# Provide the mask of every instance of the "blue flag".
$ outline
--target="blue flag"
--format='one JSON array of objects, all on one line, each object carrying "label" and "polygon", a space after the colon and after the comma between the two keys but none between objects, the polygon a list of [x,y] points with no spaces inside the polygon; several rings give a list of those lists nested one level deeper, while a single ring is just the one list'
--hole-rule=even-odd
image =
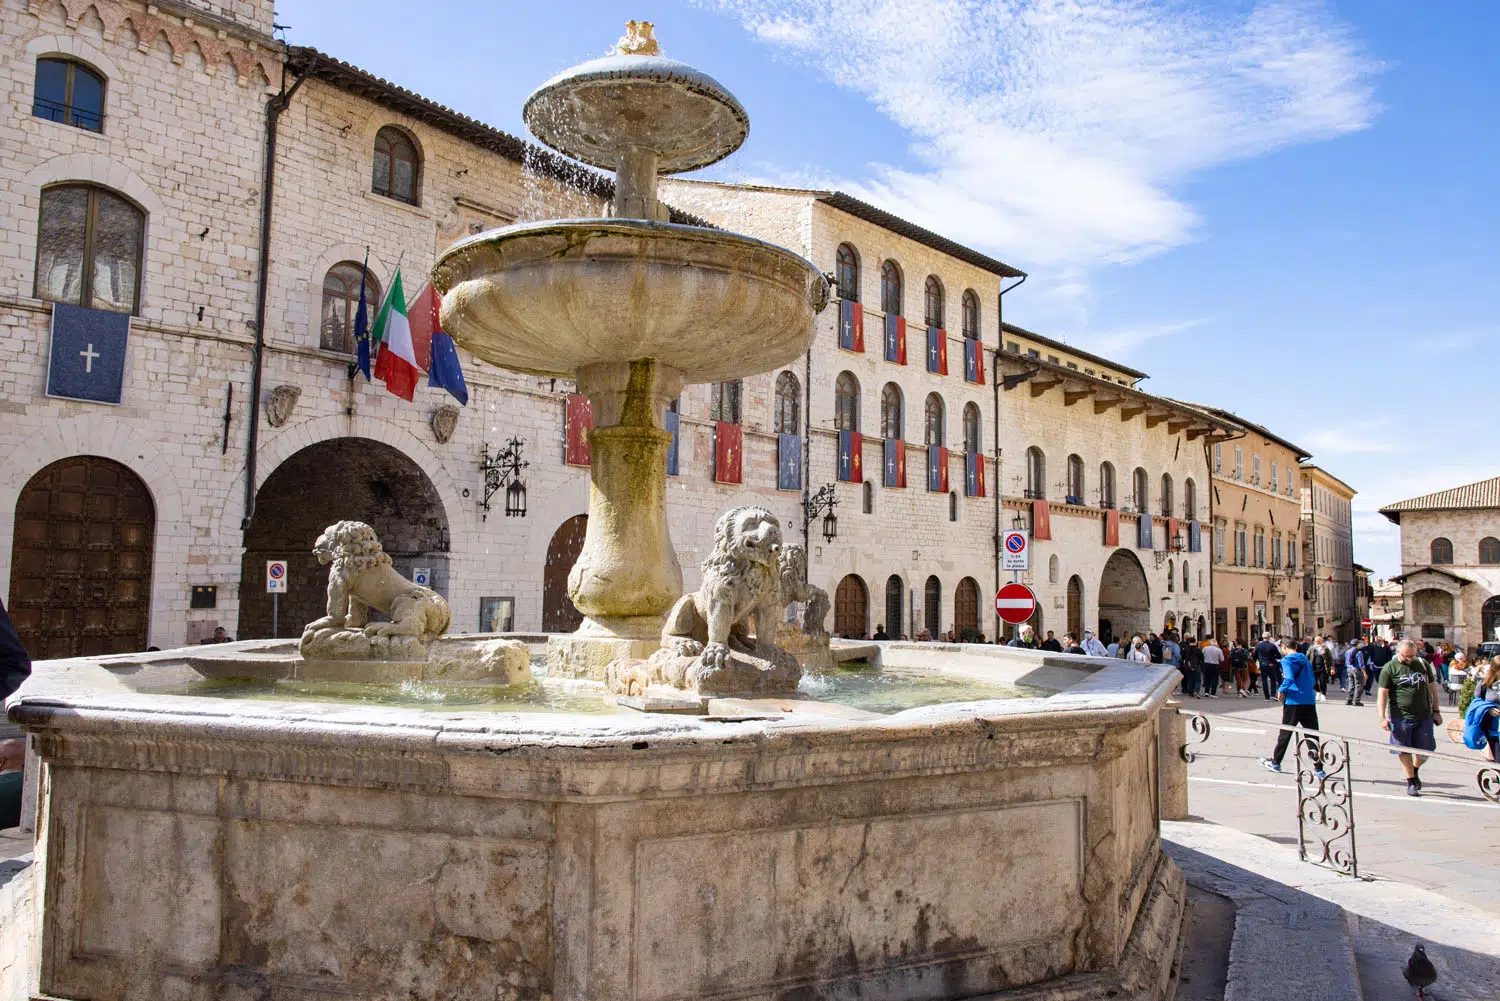
[{"label": "blue flag", "polygon": [[433,330],[431,337],[431,343],[429,377],[429,387],[444,389],[463,405],[467,405],[468,393],[454,342],[450,336],[441,330]]},{"label": "blue flag", "polygon": [[366,251],[365,263],[362,265],[360,293],[355,322],[355,335],[357,350],[357,364],[367,381],[371,381],[371,357],[366,289],[368,255]]},{"label": "blue flag", "polygon": [[53,309],[46,395],[50,396],[113,404],[121,403],[125,360],[131,316],[127,314],[55,303]]},{"label": "blue flag", "polygon": [[1148,512],[1144,511],[1139,514],[1138,525],[1138,534],[1137,547],[1143,549],[1153,549],[1153,516]]},{"label": "blue flag", "polygon": [[664,415],[664,427],[672,436],[667,455],[667,476],[679,476],[680,413],[668,410]]},{"label": "blue flag", "polygon": [[778,469],[777,490],[800,490],[802,486],[802,437],[796,434],[782,433],[778,439]]}]

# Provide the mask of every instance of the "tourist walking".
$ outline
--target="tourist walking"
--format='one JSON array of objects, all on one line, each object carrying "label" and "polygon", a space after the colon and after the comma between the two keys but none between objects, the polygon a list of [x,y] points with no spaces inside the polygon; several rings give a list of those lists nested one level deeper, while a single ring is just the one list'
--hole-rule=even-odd
[{"label": "tourist walking", "polygon": [[1211,636],[1200,649],[1200,655],[1202,662],[1202,669],[1206,680],[1210,674],[1214,676],[1213,686],[1211,690],[1211,697],[1218,697],[1221,680],[1226,686],[1232,678],[1232,673],[1226,673],[1226,658],[1223,650]]},{"label": "tourist walking", "polygon": [[[1282,656],[1280,664],[1282,680],[1279,685],[1277,697],[1282,703],[1281,728],[1272,756],[1260,759],[1261,765],[1272,772],[1282,771],[1281,764],[1292,737],[1291,727],[1298,726],[1316,731],[1319,727],[1316,705],[1315,680],[1311,664],[1305,655],[1297,652],[1295,642],[1289,638],[1283,638],[1279,646]],[[1322,779],[1321,763],[1314,750],[1314,766]]]},{"label": "tourist walking", "polygon": [[[1277,644],[1271,641],[1268,635],[1263,635],[1254,648],[1253,655],[1260,677],[1260,686],[1264,700],[1272,700],[1273,687],[1278,690],[1282,680],[1281,662],[1282,654]],[[1288,639],[1283,642],[1291,645],[1295,653],[1295,646],[1292,640]]]},{"label": "tourist walking", "polygon": [[1362,698],[1365,690],[1367,665],[1366,660],[1366,646],[1355,639],[1350,645],[1345,655],[1347,680],[1346,705],[1363,706]]},{"label": "tourist walking", "polygon": [[1365,679],[1362,691],[1363,696],[1371,695],[1374,686],[1383,668],[1392,658],[1394,654],[1393,649],[1384,637],[1380,637],[1364,650],[1365,660],[1364,669]]},{"label": "tourist walking", "polygon": [[1306,653],[1313,667],[1316,691],[1320,694],[1326,694],[1328,684],[1331,673],[1331,657],[1323,636],[1316,637]]},{"label": "tourist walking", "polygon": [[1205,661],[1203,648],[1191,640],[1185,640],[1181,645],[1181,657],[1182,669],[1185,674],[1192,674],[1200,679],[1194,691],[1200,691],[1204,698],[1218,698],[1219,674],[1217,665],[1208,665]]},{"label": "tourist walking", "polygon": [[1150,652],[1145,640],[1139,634],[1132,638],[1129,652],[1126,659],[1133,662],[1142,663],[1153,663]]},{"label": "tourist walking", "polygon": [[1377,710],[1381,718],[1382,728],[1388,730],[1390,743],[1410,750],[1397,753],[1407,780],[1407,795],[1419,797],[1421,790],[1420,768],[1427,758],[1415,753],[1420,750],[1435,751],[1434,725],[1441,723],[1436,674],[1430,663],[1418,657],[1418,644],[1410,638],[1398,642],[1394,657],[1383,666],[1378,679]]},{"label": "tourist walking", "polygon": [[1465,712],[1464,740],[1466,745],[1473,749],[1487,748],[1487,755],[1491,761],[1500,761],[1500,654],[1490,659],[1488,664],[1475,664],[1476,686],[1473,698]]},{"label": "tourist walking", "polygon": [[1249,697],[1251,686],[1251,658],[1249,652],[1244,645],[1234,640],[1230,640],[1226,655],[1235,680],[1236,694],[1240,697]]}]

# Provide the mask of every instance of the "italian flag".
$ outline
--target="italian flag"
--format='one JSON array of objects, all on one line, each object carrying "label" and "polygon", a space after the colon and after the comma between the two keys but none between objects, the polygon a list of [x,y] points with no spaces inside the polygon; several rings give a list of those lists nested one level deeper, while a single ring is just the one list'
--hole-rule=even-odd
[{"label": "italian flag", "polygon": [[401,274],[398,268],[393,279],[390,289],[378,313],[372,338],[378,346],[374,375],[384,381],[389,392],[408,401],[413,401],[415,387],[420,373],[417,362],[402,284]]}]

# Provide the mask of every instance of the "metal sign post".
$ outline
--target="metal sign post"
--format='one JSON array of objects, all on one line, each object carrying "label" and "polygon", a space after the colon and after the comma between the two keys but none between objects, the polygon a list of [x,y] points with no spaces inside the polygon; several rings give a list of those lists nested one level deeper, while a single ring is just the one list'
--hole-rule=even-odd
[{"label": "metal sign post", "polygon": [[273,638],[279,638],[279,596],[287,590],[287,562],[283,560],[271,560],[266,563],[266,591],[273,595]]}]

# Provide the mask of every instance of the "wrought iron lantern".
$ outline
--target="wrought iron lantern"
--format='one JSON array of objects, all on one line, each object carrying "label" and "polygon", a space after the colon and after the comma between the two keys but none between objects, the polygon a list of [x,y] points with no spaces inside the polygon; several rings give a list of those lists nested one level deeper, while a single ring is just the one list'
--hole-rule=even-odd
[{"label": "wrought iron lantern", "polygon": [[483,443],[479,467],[484,477],[484,493],[480,505],[482,512],[482,520],[487,520],[492,497],[503,488],[505,492],[505,516],[524,517],[526,513],[526,487],[520,476],[520,471],[530,465],[522,457],[524,441],[514,436],[499,453],[492,457],[489,452],[487,443]]},{"label": "wrought iron lantern", "polygon": [[805,521],[809,523],[822,512],[822,533],[826,542],[832,542],[837,536],[837,517],[835,511],[838,501],[834,484],[827,483],[805,502],[804,513]]}]

